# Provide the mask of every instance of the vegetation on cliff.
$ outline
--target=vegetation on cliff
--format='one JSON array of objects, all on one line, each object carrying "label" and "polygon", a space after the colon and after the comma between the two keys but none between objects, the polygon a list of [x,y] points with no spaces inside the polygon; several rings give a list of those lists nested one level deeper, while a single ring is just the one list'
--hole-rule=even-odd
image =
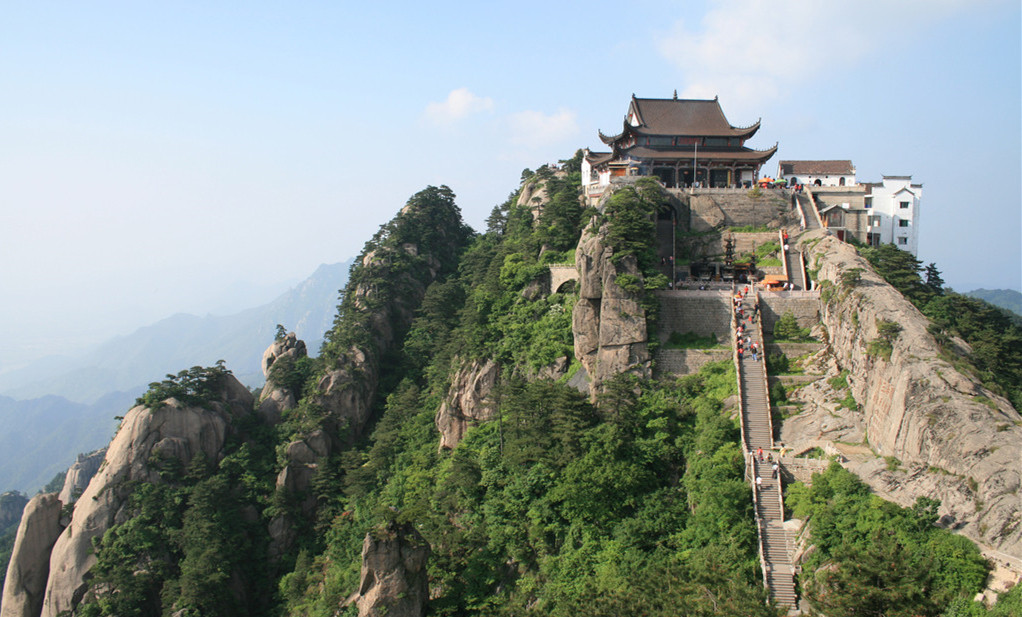
[{"label": "vegetation on cliff", "polygon": [[872,495],[870,489],[850,472],[834,462],[825,473],[815,475],[811,487],[796,483],[787,489],[786,504],[796,517],[808,520],[811,533],[809,539],[814,548],[803,566],[805,574],[801,579],[804,594],[818,610],[829,616],[872,614],[895,615],[940,615],[952,602],[967,601],[983,588],[989,567],[973,543],[966,538],[935,527],[939,502],[921,497],[912,508],[903,508]]},{"label": "vegetation on cliff", "polygon": [[1008,398],[1017,410],[1022,407],[1022,327],[1012,314],[985,301],[945,289],[935,264],[924,267],[913,255],[894,246],[885,244],[878,247],[864,247],[859,250],[880,275],[900,292],[932,321],[931,332],[951,358],[954,354],[949,337],[959,337],[969,345],[970,350],[965,357],[968,365],[956,362],[965,372],[974,374],[987,386]]}]

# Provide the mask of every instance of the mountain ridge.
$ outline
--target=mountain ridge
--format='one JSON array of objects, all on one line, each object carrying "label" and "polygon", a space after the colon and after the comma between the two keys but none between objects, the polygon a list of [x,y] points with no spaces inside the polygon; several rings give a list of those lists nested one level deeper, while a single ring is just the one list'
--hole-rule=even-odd
[{"label": "mountain ridge", "polygon": [[352,260],[330,264],[322,264],[306,279],[268,303],[229,315],[200,315],[177,313],[127,334],[114,337],[76,358],[58,357],[40,361],[25,368],[0,375],[0,394],[23,400],[54,394],[76,402],[91,404],[107,392],[144,389],[145,385],[185,366],[210,365],[221,359],[228,361],[241,381],[252,388],[262,384],[259,360],[266,345],[272,340],[276,324],[281,323],[307,340],[315,350],[332,321],[338,290],[344,286]]}]

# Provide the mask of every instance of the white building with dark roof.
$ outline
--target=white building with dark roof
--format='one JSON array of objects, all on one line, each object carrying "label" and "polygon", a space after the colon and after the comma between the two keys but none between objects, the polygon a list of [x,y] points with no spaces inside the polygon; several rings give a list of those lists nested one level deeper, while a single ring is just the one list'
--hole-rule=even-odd
[{"label": "white building with dark roof", "polygon": [[786,180],[790,184],[799,184],[815,186],[848,186],[856,184],[856,171],[851,160],[781,160],[778,165],[777,178]]}]

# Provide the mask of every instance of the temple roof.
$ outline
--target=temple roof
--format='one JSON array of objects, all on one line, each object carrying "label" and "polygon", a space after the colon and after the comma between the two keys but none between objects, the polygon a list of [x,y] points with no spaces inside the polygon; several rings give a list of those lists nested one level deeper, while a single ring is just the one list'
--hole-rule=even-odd
[{"label": "temple roof", "polygon": [[588,151],[585,156],[591,165],[595,166],[608,161],[612,159],[614,155],[612,152],[596,152]]},{"label": "temple roof", "polygon": [[720,149],[700,148],[697,155],[693,148],[666,150],[660,150],[644,147],[634,147],[626,151],[627,156],[642,159],[667,160],[690,160],[697,156],[699,161],[723,160],[728,161],[756,162],[763,163],[776,153],[778,147],[776,143],[772,148],[765,150],[755,150],[746,148],[736,149]]},{"label": "temple roof", "polygon": [[783,160],[779,162],[780,175],[855,175],[855,170],[850,160]]},{"label": "temple roof", "polygon": [[628,113],[629,119],[634,112],[639,123],[634,129],[637,133],[652,135],[721,136],[748,139],[757,131],[760,125],[759,121],[748,127],[735,127],[728,122],[716,98],[712,100],[686,99],[659,99],[637,98],[633,96]]}]

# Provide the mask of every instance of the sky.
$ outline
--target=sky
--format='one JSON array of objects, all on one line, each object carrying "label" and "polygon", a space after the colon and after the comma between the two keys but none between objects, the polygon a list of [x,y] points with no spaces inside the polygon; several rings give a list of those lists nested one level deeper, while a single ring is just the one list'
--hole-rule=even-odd
[{"label": "sky", "polygon": [[323,264],[346,260],[416,192],[430,185],[450,185],[467,222],[478,230],[493,207],[517,189],[522,170],[568,158],[580,147],[602,148],[596,132],[618,133],[632,93],[645,98],[718,98],[731,124],[744,127],[762,118],[762,128],[748,145],[763,150],[779,142],[779,151],[762,170],[772,176],[780,159],[852,159],[861,181],[878,181],[882,175],[910,175],[925,187],[920,212],[920,260],[935,263],[954,289],[1022,288],[1022,11],[1017,0],[794,1],[468,2],[12,2],[0,3],[0,337],[0,372],[46,354],[71,353],[179,312],[224,314],[267,301]]}]

